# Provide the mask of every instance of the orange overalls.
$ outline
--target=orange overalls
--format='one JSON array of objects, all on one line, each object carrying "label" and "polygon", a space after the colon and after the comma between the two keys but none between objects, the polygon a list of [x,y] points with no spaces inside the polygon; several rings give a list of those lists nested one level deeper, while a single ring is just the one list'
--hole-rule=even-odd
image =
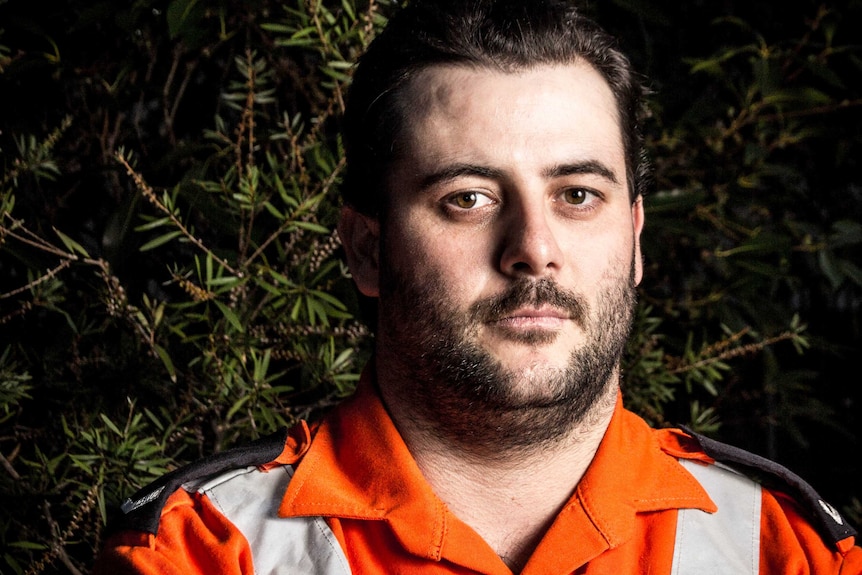
[{"label": "orange overalls", "polygon": [[[281,453],[258,469],[233,471],[230,485],[242,485],[233,507],[220,498],[227,474],[207,485],[199,483],[172,492],[162,510],[156,534],[125,530],[110,538],[96,566],[95,575],[129,573],[198,575],[253,573],[256,562],[260,573],[297,561],[286,573],[316,573],[297,553],[330,561],[338,573],[385,574],[512,575],[509,569],[477,533],[448,511],[424,479],[375,392],[370,373],[365,373],[355,396],[335,409],[319,427],[296,426],[286,438]],[[678,459],[714,463],[692,439],[681,430],[654,430],[618,402],[612,421],[590,467],[523,569],[523,575],[596,574],[671,574],[679,509],[714,511],[716,506],[700,484]],[[831,545],[813,528],[795,501],[779,491],[761,490],[759,572],[763,574],[862,574],[862,551],[851,536]],[[271,524],[298,525],[302,534],[296,537],[262,533],[266,514]],[[229,507],[238,518],[233,521],[224,514]]]}]

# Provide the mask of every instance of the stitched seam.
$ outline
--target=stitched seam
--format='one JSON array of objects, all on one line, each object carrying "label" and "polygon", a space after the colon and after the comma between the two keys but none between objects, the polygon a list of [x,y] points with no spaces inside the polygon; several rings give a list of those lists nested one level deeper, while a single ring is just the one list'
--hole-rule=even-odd
[{"label": "stitched seam", "polygon": [[760,486],[758,484],[753,490],[753,502],[751,519],[752,529],[750,541],[751,541],[751,573],[755,575],[759,572],[760,554],[760,515],[761,510],[760,499],[762,495]]},{"label": "stitched seam", "polygon": [[351,570],[348,562],[341,547],[327,523],[320,517],[314,519],[313,523],[323,536],[328,545],[331,547],[338,561],[345,573],[350,574]]},{"label": "stitched seam", "polygon": [[680,568],[681,551],[686,535],[686,517],[688,515],[681,510],[677,511],[677,527],[674,542],[674,548],[671,575],[678,575]]}]

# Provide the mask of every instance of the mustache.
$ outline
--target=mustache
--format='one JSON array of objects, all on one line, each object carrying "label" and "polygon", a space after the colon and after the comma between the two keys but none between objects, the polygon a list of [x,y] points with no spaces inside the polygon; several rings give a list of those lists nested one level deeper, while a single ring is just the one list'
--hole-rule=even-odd
[{"label": "mustache", "polygon": [[470,309],[471,316],[474,320],[482,322],[492,322],[505,318],[513,312],[524,307],[537,307],[548,305],[565,312],[577,323],[582,325],[587,313],[587,304],[575,293],[565,290],[552,280],[545,278],[537,280],[526,278],[520,278],[500,294],[475,302]]}]

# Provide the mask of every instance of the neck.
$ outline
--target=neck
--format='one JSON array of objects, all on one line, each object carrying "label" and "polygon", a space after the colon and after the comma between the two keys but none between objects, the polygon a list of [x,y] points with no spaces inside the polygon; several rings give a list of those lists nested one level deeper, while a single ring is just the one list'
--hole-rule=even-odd
[{"label": "neck", "polygon": [[[551,441],[547,440],[528,446],[521,443],[512,449],[498,443],[495,450],[475,449],[475,445],[495,445],[493,437],[464,436],[458,441],[449,434],[432,433],[433,424],[418,417],[415,407],[401,400],[400,394],[387,392],[385,387],[381,388],[383,398],[398,429],[428,482],[452,513],[475,530],[507,564],[515,572],[520,571],[559,512],[569,499],[593,458],[604,435],[613,412],[618,388],[615,378],[595,400],[588,412],[576,423]],[[481,408],[475,408],[469,419],[482,420],[484,416]],[[478,426],[484,432],[487,427]]]}]

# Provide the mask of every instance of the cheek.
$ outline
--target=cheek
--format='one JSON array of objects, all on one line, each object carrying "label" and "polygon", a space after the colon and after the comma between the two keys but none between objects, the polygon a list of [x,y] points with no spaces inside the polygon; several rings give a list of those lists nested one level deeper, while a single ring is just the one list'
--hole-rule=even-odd
[{"label": "cheek", "polygon": [[[616,285],[623,283],[637,285],[638,261],[639,256],[632,241],[628,241],[618,242],[614,249],[607,252],[597,263],[601,270],[601,274],[597,279],[598,284],[609,285]],[[634,270],[635,277],[631,276]]]},{"label": "cheek", "polygon": [[571,268],[584,283],[600,283],[606,280],[629,276],[631,268],[633,252],[635,248],[634,241],[629,228],[621,226],[606,226],[602,229],[596,229],[578,241],[567,244],[567,259],[566,266]]},{"label": "cheek", "polygon": [[471,301],[479,297],[488,281],[490,267],[487,262],[488,258],[487,249],[478,238],[464,237],[450,230],[435,230],[428,227],[403,226],[388,238],[387,245],[389,255],[387,259],[392,271],[403,281],[407,281],[414,285],[426,285],[435,284],[441,286],[452,303]]},{"label": "cheek", "polygon": [[441,239],[441,235],[432,224],[432,218],[418,210],[406,209],[402,211],[395,211],[392,215],[391,225],[387,228],[386,249],[391,256],[390,260],[404,270],[415,268],[421,269],[434,265],[434,259],[445,259],[452,256],[447,253],[448,246]]}]

